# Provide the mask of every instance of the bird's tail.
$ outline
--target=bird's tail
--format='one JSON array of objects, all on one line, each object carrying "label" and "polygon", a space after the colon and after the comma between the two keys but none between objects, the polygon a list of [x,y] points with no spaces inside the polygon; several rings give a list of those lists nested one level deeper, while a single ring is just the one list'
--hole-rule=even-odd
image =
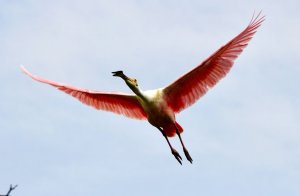
[{"label": "bird's tail", "polygon": [[[163,130],[168,137],[172,137],[176,135],[176,129],[173,123],[172,125],[171,123],[171,125],[164,127],[163,126]],[[183,131],[183,128],[176,122],[175,123],[176,127],[178,128],[180,135]]]}]

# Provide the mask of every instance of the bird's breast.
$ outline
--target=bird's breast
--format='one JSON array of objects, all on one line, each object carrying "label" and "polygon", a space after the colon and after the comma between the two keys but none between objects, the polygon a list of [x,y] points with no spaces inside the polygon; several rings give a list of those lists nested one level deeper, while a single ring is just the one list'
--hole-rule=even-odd
[{"label": "bird's breast", "polygon": [[171,108],[167,105],[167,103],[164,99],[162,89],[159,89],[155,90],[143,91],[144,101],[143,99],[139,99],[139,100],[141,104],[148,116],[148,120],[152,125],[162,127],[172,122],[175,122],[175,117],[174,113]]}]

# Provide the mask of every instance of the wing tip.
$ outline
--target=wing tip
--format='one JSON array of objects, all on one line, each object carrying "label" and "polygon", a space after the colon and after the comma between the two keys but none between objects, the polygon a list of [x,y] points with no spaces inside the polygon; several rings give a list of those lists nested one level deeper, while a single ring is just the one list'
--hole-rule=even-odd
[{"label": "wing tip", "polygon": [[31,77],[33,77],[33,75],[26,69],[24,65],[21,64],[20,67],[21,71],[27,75]]},{"label": "wing tip", "polygon": [[262,10],[260,10],[256,16],[255,10],[254,12],[251,19],[249,25],[247,26],[254,26],[259,27],[264,20],[265,22],[266,16],[262,14]]},{"label": "wing tip", "polygon": [[22,64],[19,65],[19,66],[22,72],[26,72],[27,71],[24,65]]}]

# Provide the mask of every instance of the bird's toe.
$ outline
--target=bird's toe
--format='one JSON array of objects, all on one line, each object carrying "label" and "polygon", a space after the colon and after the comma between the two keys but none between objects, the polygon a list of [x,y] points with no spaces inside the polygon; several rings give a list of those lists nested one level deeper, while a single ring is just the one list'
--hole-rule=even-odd
[{"label": "bird's toe", "polygon": [[185,149],[184,148],[184,152],[186,157],[188,161],[192,164],[193,160],[190,155],[188,151]]},{"label": "bird's toe", "polygon": [[178,152],[174,149],[172,149],[172,153],[179,163],[182,165],[182,161],[181,163],[182,159],[182,158]]}]

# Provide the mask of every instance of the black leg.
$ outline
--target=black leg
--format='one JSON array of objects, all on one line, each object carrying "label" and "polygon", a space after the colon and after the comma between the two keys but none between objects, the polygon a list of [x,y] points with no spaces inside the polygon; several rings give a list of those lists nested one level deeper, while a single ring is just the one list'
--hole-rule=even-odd
[{"label": "black leg", "polygon": [[191,164],[193,162],[193,160],[190,155],[184,144],[179,131],[175,123],[176,131],[176,132],[179,138],[183,148],[183,150],[188,161],[190,161]]},{"label": "black leg", "polygon": [[182,161],[181,163],[182,158],[178,152],[174,149],[169,141],[168,137],[166,135],[160,127],[157,127],[161,132],[167,141],[172,153],[178,162],[182,165]]}]

